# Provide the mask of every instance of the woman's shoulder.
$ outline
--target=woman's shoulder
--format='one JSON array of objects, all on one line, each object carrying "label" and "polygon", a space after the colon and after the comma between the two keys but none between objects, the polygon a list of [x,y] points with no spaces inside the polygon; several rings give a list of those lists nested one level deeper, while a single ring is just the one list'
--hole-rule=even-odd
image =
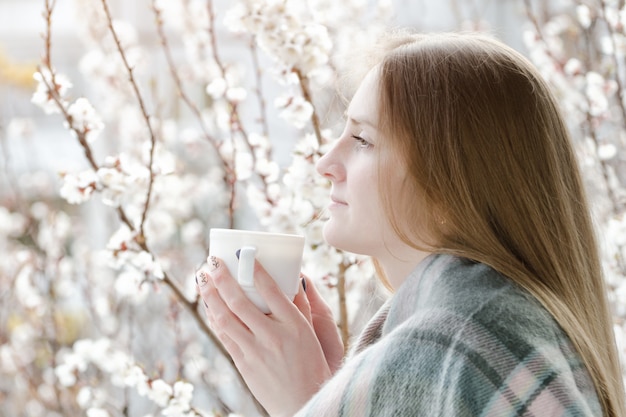
[{"label": "woman's shoulder", "polygon": [[[380,369],[393,370],[390,374],[382,372],[379,378],[407,378],[409,384],[414,377],[426,397],[441,395],[440,387],[445,386],[445,395],[455,400],[449,406],[471,409],[475,411],[500,410],[496,415],[505,415],[515,407],[554,407],[565,410],[569,407],[580,411],[590,404],[595,408],[596,397],[586,370],[568,338],[549,313],[532,295],[488,266],[455,257],[439,256],[424,267],[416,281],[401,289],[391,304],[380,342],[385,359]],[[435,406],[438,411],[448,406],[442,403]],[[455,411],[450,409],[439,415]]]},{"label": "woman's shoulder", "polygon": [[379,330],[379,322],[384,322],[381,335],[372,338],[372,342],[346,361],[344,366],[298,416],[402,416],[417,415],[440,416],[488,416],[511,417],[520,415],[565,416],[592,416],[601,414],[597,398],[582,364],[557,324],[533,297],[487,266],[459,258],[438,256],[426,260],[376,316],[372,328]]},{"label": "woman's shoulder", "polygon": [[427,258],[407,279],[391,301],[386,326],[388,331],[407,320],[417,324],[429,321],[442,322],[446,324],[444,328],[456,333],[466,325],[474,322],[494,331],[504,330],[515,333],[524,330],[524,334],[533,337],[552,337],[559,326],[541,303],[527,291],[489,266],[456,256],[440,254]]},{"label": "woman's shoulder", "polygon": [[489,266],[450,255],[440,255],[427,264],[414,282],[402,287],[391,303],[383,331],[383,336],[398,331],[407,337],[432,340],[428,343],[439,343],[442,348],[471,352],[471,356],[477,358],[497,358],[499,364],[509,363],[513,365],[528,358],[532,351],[543,350],[559,352],[558,356],[572,362],[571,366],[577,366],[578,357],[566,335],[553,317],[534,296]]}]

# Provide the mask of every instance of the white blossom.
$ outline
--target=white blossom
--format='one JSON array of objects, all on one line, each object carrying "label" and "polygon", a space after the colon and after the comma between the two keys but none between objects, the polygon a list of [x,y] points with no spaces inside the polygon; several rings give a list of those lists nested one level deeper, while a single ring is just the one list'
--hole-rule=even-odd
[{"label": "white blossom", "polygon": [[87,409],[91,403],[93,399],[92,388],[90,387],[82,387],[79,391],[76,397],[76,400],[79,406],[84,409]]},{"label": "white blossom", "polygon": [[246,31],[256,36],[259,46],[282,65],[290,69],[296,69],[306,76],[312,71],[328,62],[332,44],[326,27],[313,21],[303,21],[299,15],[298,4],[273,1],[262,2],[248,1],[237,4],[227,12],[225,23],[230,30],[237,32]]},{"label": "white blossom", "polygon": [[203,237],[204,231],[204,224],[198,219],[193,219],[184,223],[181,229],[181,238],[184,244],[191,244],[194,242],[201,242]]},{"label": "white blossom", "polygon": [[71,238],[72,230],[72,221],[69,215],[62,211],[51,211],[45,218],[41,219],[41,226],[36,237],[38,245],[47,252],[49,256],[60,257],[64,253],[64,249],[59,243],[64,242]]},{"label": "white blossom", "polygon": [[[40,415],[45,415],[49,416],[51,415],[39,399],[32,398],[28,400],[24,406],[23,412],[27,415],[31,416]],[[56,417],[58,416],[53,414]]]},{"label": "white blossom", "polygon": [[132,387],[136,388],[139,394],[143,396],[147,395],[149,388],[148,378],[147,377],[141,368],[135,365],[131,365],[133,366],[128,367],[123,374],[123,380],[126,385]]},{"label": "white blossom", "polygon": [[180,2],[168,0],[155,0],[154,5],[156,9],[160,11],[162,17],[165,23],[174,27],[175,29],[180,30],[184,29],[185,22],[184,21],[184,15],[185,13],[184,4]]},{"label": "white blossom", "polygon": [[135,239],[135,235],[129,228],[126,224],[122,224],[113,235],[112,234],[107,245],[107,250],[114,252],[126,251],[127,250],[136,247]]},{"label": "white blossom", "polygon": [[206,93],[214,99],[218,99],[223,98],[225,94],[228,86],[224,78],[215,78],[207,85],[206,89]]},{"label": "white blossom", "polygon": [[121,260],[120,265],[127,268],[131,268],[143,275],[147,278],[152,277],[159,279],[164,279],[164,273],[159,263],[156,261],[151,253],[142,250],[138,251],[130,250],[119,252],[118,257]]},{"label": "white blossom", "polygon": [[11,346],[7,344],[2,344],[0,347],[0,372],[7,374],[12,374],[18,371],[16,356]]},{"label": "white blossom", "polygon": [[88,143],[93,143],[103,129],[104,127],[104,123],[89,101],[85,98],[80,98],[71,104],[67,110],[68,115],[71,117],[71,126],[66,122],[66,127],[72,129],[72,133],[79,132],[84,133],[86,139]]},{"label": "white blossom", "polygon": [[63,184],[60,190],[60,195],[71,204],[80,204],[89,200],[95,190],[99,188],[99,178],[93,170],[88,170],[77,174],[79,175],[67,173],[62,174]]},{"label": "white blossom", "polygon": [[30,118],[24,118],[16,117],[11,119],[7,127],[7,136],[10,138],[29,138],[33,136],[36,127],[34,121]]},{"label": "white blossom", "polygon": [[55,369],[55,373],[57,377],[59,382],[62,386],[69,387],[75,385],[77,380],[75,373],[76,372],[76,368],[69,364],[60,364]]},{"label": "white blossom", "polygon": [[[22,349],[33,343],[37,336],[37,332],[30,323],[26,322],[22,322],[15,326],[10,334],[11,338],[11,344],[16,348]],[[19,354],[24,353],[18,351]]]},{"label": "white blossom", "polygon": [[173,398],[171,398],[166,408],[162,411],[162,415],[174,417],[188,417],[191,406],[190,404],[193,396],[193,385],[182,381],[178,381],[174,384],[173,391]]},{"label": "white blossom", "polygon": [[47,68],[43,68],[32,76],[37,82],[37,86],[31,100],[32,103],[42,108],[46,114],[60,113],[61,110],[55,101],[48,87],[56,92],[62,106],[66,105],[65,97],[66,93],[73,86],[69,79],[69,78],[62,74],[58,73],[54,73],[54,80],[51,72]]},{"label": "white blossom", "polygon": [[616,6],[606,5],[603,9],[604,14],[604,18],[609,25],[614,29],[619,29],[620,17]]},{"label": "white blossom", "polygon": [[192,384],[182,381],[177,381],[174,385],[174,397],[178,400],[185,403],[189,404],[191,401],[193,396],[193,392],[194,388]]},{"label": "white blossom", "polygon": [[280,168],[277,162],[269,160],[265,158],[258,158],[254,167],[255,171],[260,175],[265,177],[265,181],[268,183],[274,182],[278,180],[280,172]]},{"label": "white blossom", "polygon": [[104,204],[114,207],[118,207],[124,202],[133,201],[147,186],[150,174],[146,166],[143,165],[126,153],[121,153],[115,157],[110,156],[106,158],[104,163],[97,173],[99,181],[102,186],[102,200]]},{"label": "white blossom", "polygon": [[73,346],[74,352],[81,357],[90,362],[97,362],[106,358],[111,346],[110,340],[106,338],[101,338],[96,340],[86,339],[78,340]]},{"label": "white blossom", "polygon": [[616,156],[618,151],[616,146],[615,145],[611,143],[606,143],[608,144],[602,144],[598,146],[597,153],[599,159],[604,161],[612,159]]},{"label": "white blossom", "polygon": [[[153,154],[152,170],[155,175],[164,176],[176,173],[176,167],[177,161],[175,155],[164,147],[160,142],[157,142],[154,147]],[[144,141],[143,154],[144,164],[147,168],[150,160],[151,145],[149,141]]]},{"label": "white blossom", "polygon": [[122,198],[128,191],[128,177],[117,168],[110,168],[105,167],[98,169],[97,174],[101,183],[104,187],[102,198],[103,203],[110,206],[117,207],[120,205]]},{"label": "white blossom", "polygon": [[238,181],[243,181],[247,180],[252,176],[253,170],[253,158],[249,151],[241,150],[236,152],[235,157],[235,169]]},{"label": "white blossom", "polygon": [[15,279],[15,295],[22,305],[27,308],[35,308],[43,303],[43,298],[33,283],[32,279],[35,272],[31,265],[25,265],[20,271]]},{"label": "white blossom", "polygon": [[134,302],[139,303],[143,302],[150,293],[148,285],[145,285],[145,276],[138,271],[134,270],[125,270],[120,273],[115,281],[114,287],[117,294],[121,297],[130,297]]},{"label": "white blossom", "polygon": [[242,87],[231,87],[227,89],[225,94],[227,99],[232,102],[237,103],[241,102],[245,100],[247,96],[247,91]]},{"label": "white blossom", "polygon": [[582,62],[578,59],[576,58],[573,58],[569,59],[564,67],[564,72],[567,74],[571,76],[575,76],[581,74],[584,70]]},{"label": "white blossom", "polygon": [[87,417],[110,417],[110,416],[109,412],[102,408],[97,408],[93,407],[95,408],[90,408],[86,410],[86,413]]},{"label": "white blossom", "polygon": [[81,408],[86,410],[92,407],[97,408],[102,407],[106,404],[108,400],[108,396],[107,392],[103,389],[97,387],[83,386],[79,391],[76,397],[76,401]]},{"label": "white blossom", "polygon": [[281,109],[280,116],[291,123],[297,128],[302,128],[310,121],[314,111],[313,105],[300,96],[283,96],[277,98],[274,103],[277,108]]},{"label": "white blossom", "polygon": [[303,265],[303,272],[309,277],[314,280],[321,280],[322,278],[330,276],[337,277],[339,273],[339,266],[343,260],[343,254],[337,251],[337,250],[326,245],[321,245],[316,247],[305,247]]},{"label": "white blossom", "polygon": [[10,212],[7,208],[0,206],[0,236],[4,236],[17,237],[23,233],[24,233],[27,222],[26,218],[21,214],[17,212]]},{"label": "white blossom", "polygon": [[589,103],[589,111],[591,115],[596,116],[603,115],[608,109],[609,105],[608,98],[615,90],[614,82],[605,80],[601,75],[596,72],[591,71],[586,74],[587,85],[586,88],[586,93]]},{"label": "white blossom", "polygon": [[173,394],[173,390],[171,386],[161,379],[153,380],[149,385],[149,390],[147,394],[148,398],[149,398],[161,407],[165,407],[168,403]]},{"label": "white blossom", "polygon": [[581,4],[576,7],[576,11],[578,19],[581,25],[585,28],[589,28],[591,24],[591,12],[588,6],[586,5]]}]

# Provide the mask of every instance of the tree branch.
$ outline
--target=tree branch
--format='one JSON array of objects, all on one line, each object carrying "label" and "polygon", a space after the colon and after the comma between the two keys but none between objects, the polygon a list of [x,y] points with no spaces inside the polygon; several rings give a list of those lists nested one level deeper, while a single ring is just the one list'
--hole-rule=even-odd
[{"label": "tree branch", "polygon": [[148,113],[137,83],[134,76],[133,69],[128,62],[124,49],[121,44],[113,25],[112,19],[108,5],[107,0],[101,0],[102,5],[105,13],[109,30],[113,38],[120,56],[128,73],[128,79],[134,92],[147,127],[149,132],[150,140],[150,147],[148,168],[149,170],[149,179],[148,188],[139,226],[139,233],[138,238],[145,241],[144,230],[144,226],[149,208],[151,196],[153,188],[154,178],[153,165],[154,153],[156,145],[156,137],[150,121],[150,117]]}]

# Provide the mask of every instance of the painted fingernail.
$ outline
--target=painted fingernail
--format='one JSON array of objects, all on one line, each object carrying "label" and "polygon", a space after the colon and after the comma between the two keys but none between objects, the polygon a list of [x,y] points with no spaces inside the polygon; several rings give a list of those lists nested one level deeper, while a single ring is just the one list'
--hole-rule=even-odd
[{"label": "painted fingernail", "polygon": [[[209,278],[208,274],[204,271],[199,271],[196,276],[196,281],[198,284],[198,285],[202,287],[208,283]],[[200,278],[199,283],[198,280],[198,275]]]},{"label": "painted fingernail", "polygon": [[210,256],[209,260],[210,260],[211,265],[212,269],[212,271],[218,268],[219,266],[219,262],[215,256]]},{"label": "painted fingernail", "polygon": [[301,278],[301,280],[302,286],[304,291],[306,292],[306,286],[307,288],[306,280],[303,278]]},{"label": "painted fingernail", "polygon": [[238,249],[236,252],[236,256],[238,260],[240,256],[241,249]]}]

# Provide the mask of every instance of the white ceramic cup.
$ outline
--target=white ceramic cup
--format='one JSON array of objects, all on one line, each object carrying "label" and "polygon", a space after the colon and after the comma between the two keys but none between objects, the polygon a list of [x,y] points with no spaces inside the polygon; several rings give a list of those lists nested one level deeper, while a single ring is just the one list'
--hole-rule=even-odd
[{"label": "white ceramic cup", "polygon": [[[220,229],[214,228],[210,230],[209,255],[219,258],[224,262],[230,272],[236,279],[250,300],[262,311],[266,314],[270,313],[270,309],[255,288],[253,272],[254,260],[256,258],[291,301],[298,292],[303,251],[305,241],[304,236],[232,229]],[[236,257],[239,250],[239,259]]]}]

